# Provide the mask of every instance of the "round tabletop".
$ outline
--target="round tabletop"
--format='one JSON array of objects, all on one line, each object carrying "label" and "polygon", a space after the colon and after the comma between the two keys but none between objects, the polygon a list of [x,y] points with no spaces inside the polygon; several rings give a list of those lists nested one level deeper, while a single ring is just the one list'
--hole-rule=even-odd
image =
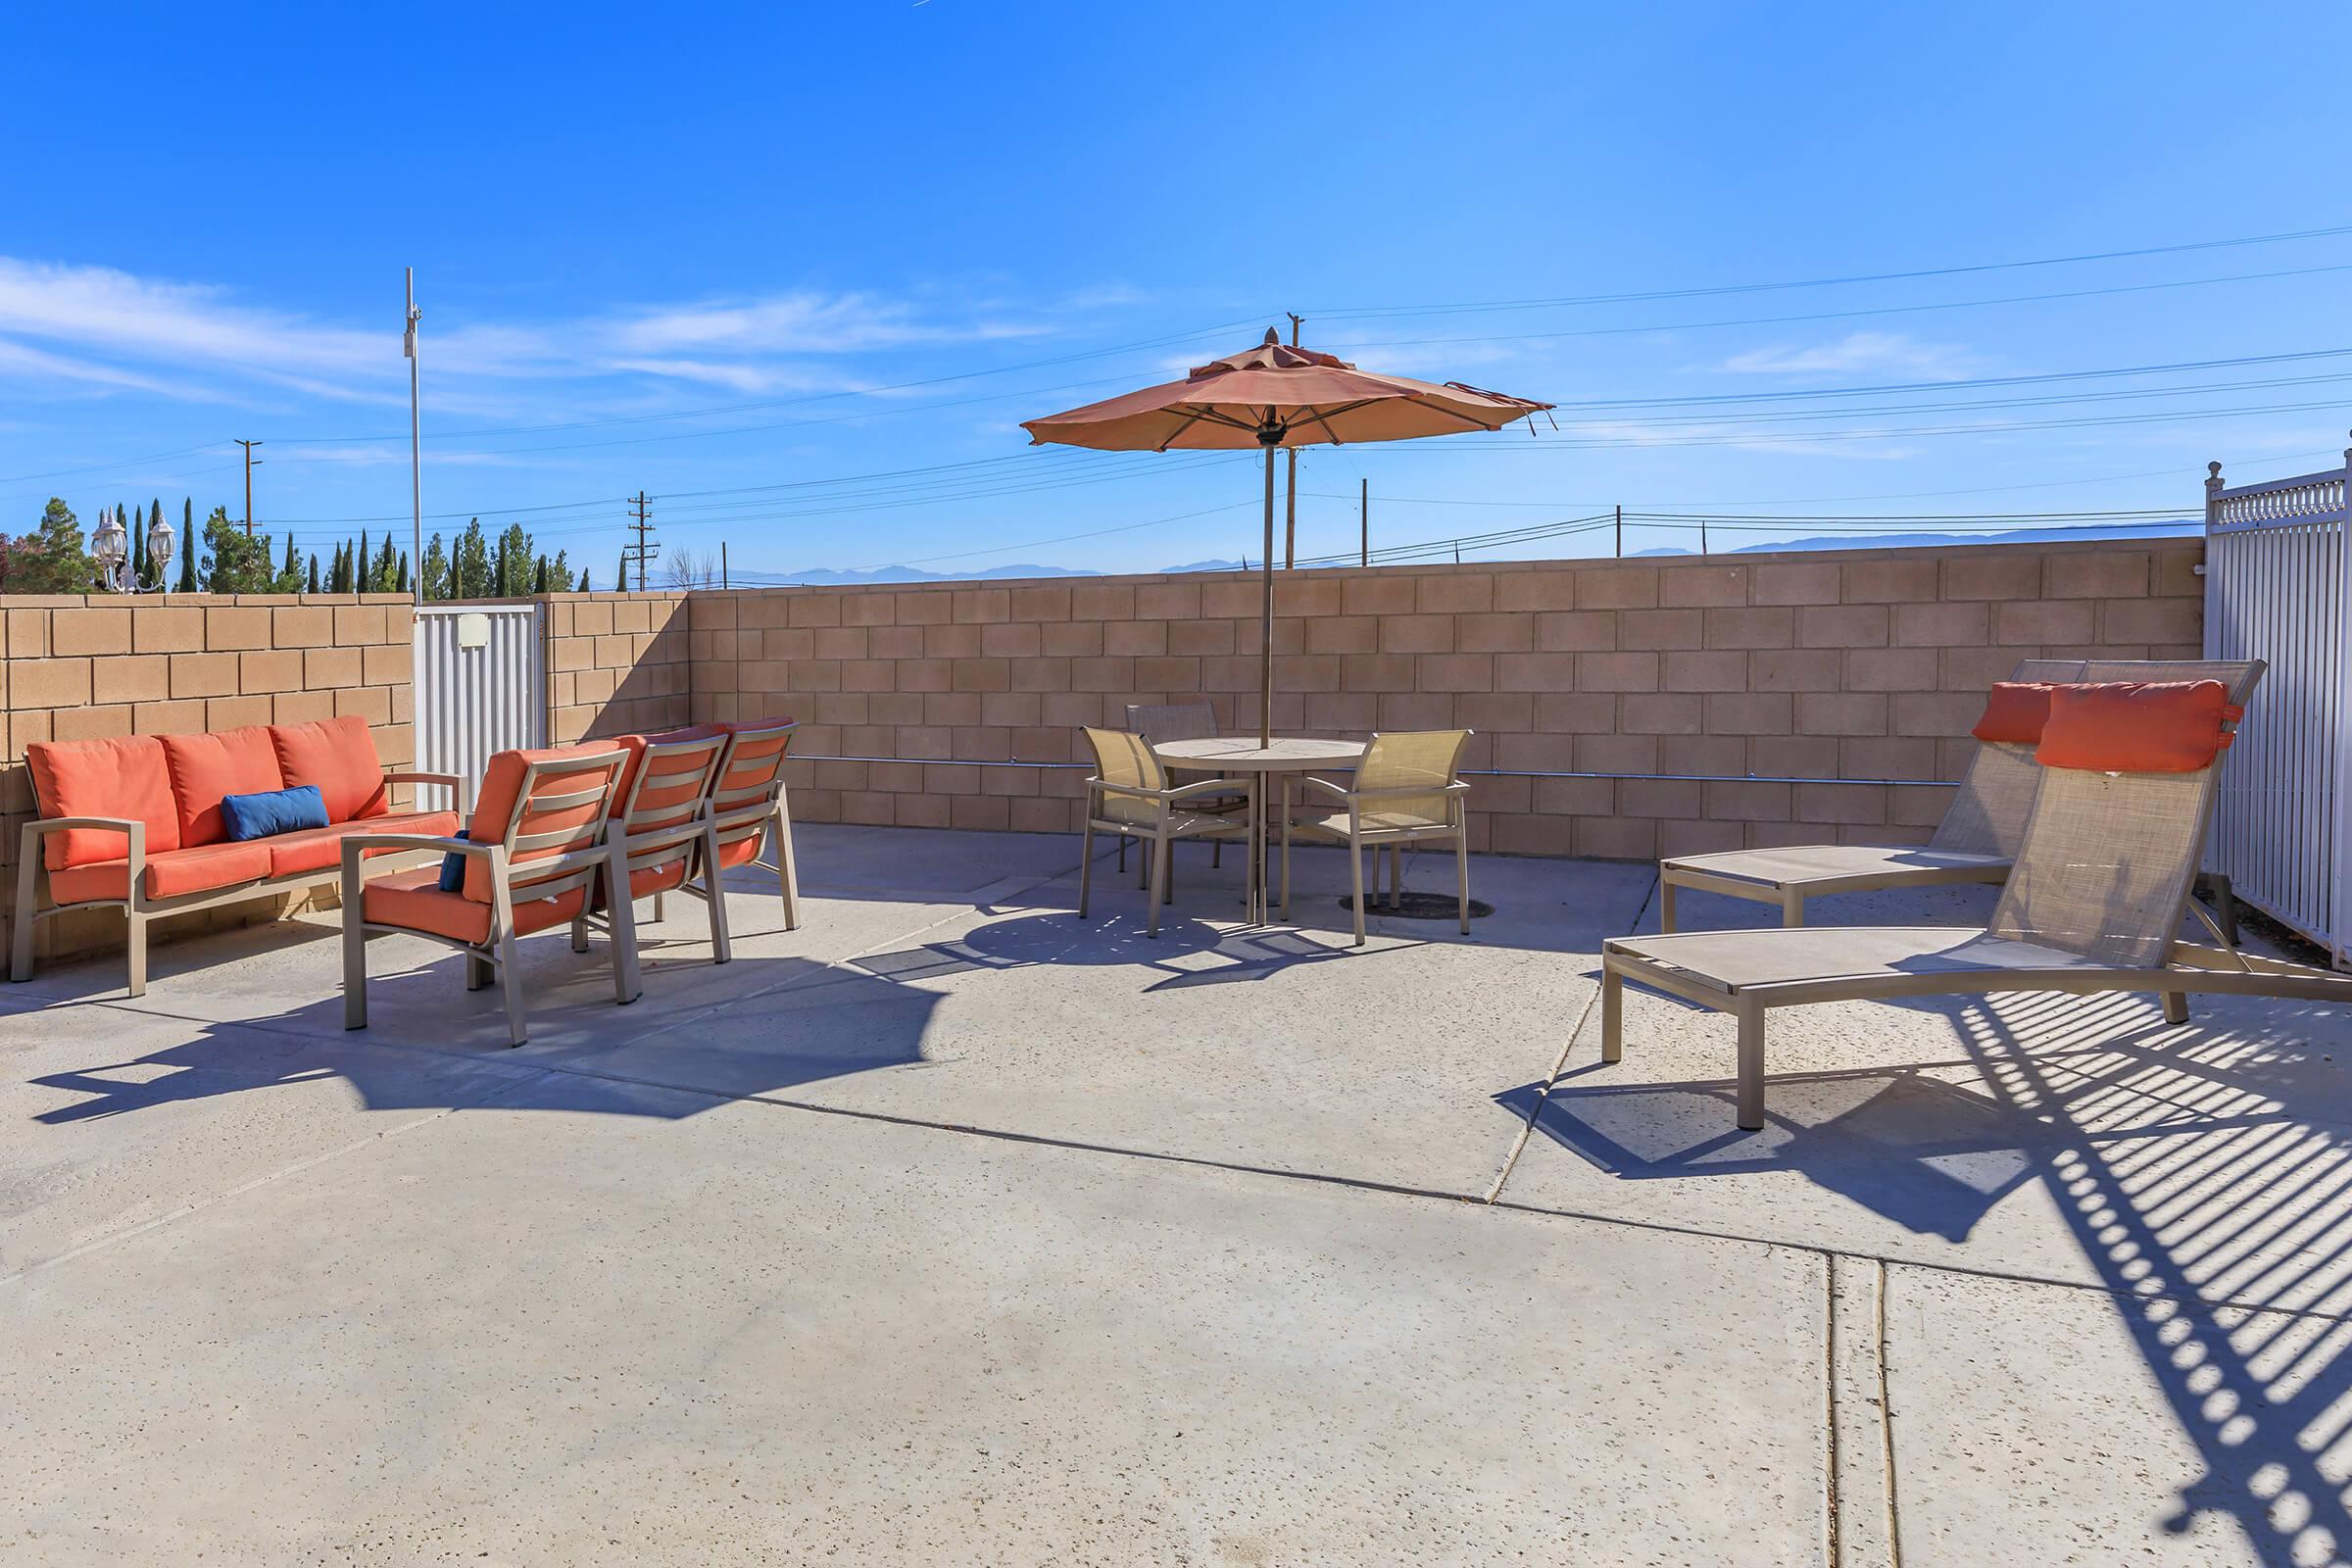
[{"label": "round tabletop", "polygon": [[1206,766],[1220,772],[1243,771],[1267,772],[1302,771],[1320,767],[1353,767],[1359,762],[1367,747],[1362,743],[1342,740],[1278,737],[1262,748],[1254,738],[1219,737],[1156,743],[1152,750],[1162,761],[1180,765]]}]

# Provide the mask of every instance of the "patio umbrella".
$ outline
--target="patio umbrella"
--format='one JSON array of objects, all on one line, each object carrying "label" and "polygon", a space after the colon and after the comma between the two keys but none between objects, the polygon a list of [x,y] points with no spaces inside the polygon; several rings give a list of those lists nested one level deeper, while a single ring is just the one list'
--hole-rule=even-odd
[{"label": "patio umbrella", "polygon": [[1274,493],[1274,451],[1281,447],[1410,439],[1474,429],[1492,431],[1553,406],[1452,383],[1440,384],[1362,370],[1329,354],[1285,345],[1270,327],[1261,345],[1192,369],[1186,379],[1144,388],[1068,412],[1023,422],[1036,444],[1052,442],[1102,450],[1264,449],[1264,524],[1260,743],[1271,740]]}]

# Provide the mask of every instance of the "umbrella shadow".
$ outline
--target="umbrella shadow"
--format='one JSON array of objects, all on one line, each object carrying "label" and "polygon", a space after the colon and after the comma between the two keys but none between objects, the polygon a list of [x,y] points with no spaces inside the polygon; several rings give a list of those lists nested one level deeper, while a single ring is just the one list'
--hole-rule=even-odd
[{"label": "umbrella shadow", "polygon": [[1143,988],[1147,993],[1204,985],[1265,980],[1295,967],[1365,956],[1365,951],[1319,942],[1308,932],[1277,927],[1229,930],[1164,909],[1158,935],[1148,935],[1142,918],[1112,914],[1083,921],[1064,911],[1033,914],[982,924],[963,936],[851,960],[853,967],[900,985],[980,971],[1004,972],[1045,965],[1133,968],[1160,975]]}]

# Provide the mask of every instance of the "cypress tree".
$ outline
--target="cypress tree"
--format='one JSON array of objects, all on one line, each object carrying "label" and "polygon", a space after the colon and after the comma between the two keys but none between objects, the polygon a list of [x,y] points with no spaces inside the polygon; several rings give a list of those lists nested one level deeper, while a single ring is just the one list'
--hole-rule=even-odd
[{"label": "cypress tree", "polygon": [[405,594],[411,592],[411,571],[409,554],[405,551],[400,552],[395,591]]},{"label": "cypress tree", "polygon": [[318,557],[314,553],[310,556],[307,585],[307,593],[315,595],[320,593],[320,578]]},{"label": "cypress tree", "polygon": [[192,497],[183,498],[183,525],[179,540],[181,569],[176,591],[192,593],[197,591],[196,564],[200,543],[195,533],[192,509]]}]

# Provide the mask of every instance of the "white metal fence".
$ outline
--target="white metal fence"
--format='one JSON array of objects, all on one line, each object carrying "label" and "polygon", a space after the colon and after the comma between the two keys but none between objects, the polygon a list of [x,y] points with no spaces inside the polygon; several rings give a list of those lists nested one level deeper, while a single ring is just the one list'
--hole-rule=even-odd
[{"label": "white metal fence", "polygon": [[545,745],[547,714],[541,608],[534,604],[422,606],[415,618],[414,731],[418,768],[479,780],[490,756],[501,749]]},{"label": "white metal fence", "polygon": [[2341,965],[2352,939],[2352,666],[2344,648],[2352,554],[2347,548],[2350,450],[2343,469],[2241,486],[2224,486],[2216,463],[2206,486],[2205,648],[2209,658],[2267,660],[2270,666],[2225,767],[2208,861],[2230,877],[2237,896],[2328,948]]}]

